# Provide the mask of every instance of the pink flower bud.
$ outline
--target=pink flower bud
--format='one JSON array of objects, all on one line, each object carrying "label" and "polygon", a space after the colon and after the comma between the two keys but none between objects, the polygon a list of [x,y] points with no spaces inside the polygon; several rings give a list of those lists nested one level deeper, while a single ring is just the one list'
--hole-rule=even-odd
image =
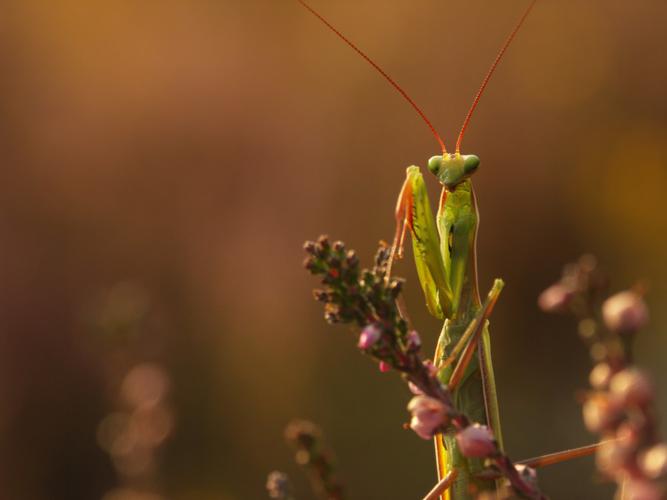
[{"label": "pink flower bud", "polygon": [[538,305],[544,312],[564,312],[573,295],[572,290],[568,287],[561,283],[556,283],[542,292],[538,298]]},{"label": "pink flower bud", "polygon": [[616,434],[616,438],[620,444],[627,448],[636,449],[640,443],[643,432],[639,423],[631,420],[626,420],[617,427]]},{"label": "pink flower bud", "polygon": [[433,363],[431,360],[425,360],[423,363],[424,365],[427,369],[431,377],[435,377],[438,371],[438,369]]},{"label": "pink flower bud", "polygon": [[423,393],[416,384],[412,383],[413,382],[408,382],[408,386],[410,391],[415,395],[419,395],[423,394]]},{"label": "pink flower bud", "polygon": [[626,291],[616,294],[605,301],[602,307],[603,318],[606,325],[611,331],[621,334],[626,334],[633,333],[644,327],[648,323],[649,317],[648,309],[642,297],[634,291]]},{"label": "pink flower bud", "polygon": [[458,432],[456,438],[459,447],[463,455],[470,457],[486,457],[497,453],[497,446],[493,435],[488,427],[478,424],[473,424]]},{"label": "pink flower bud", "polygon": [[385,373],[391,370],[391,365],[388,363],[384,361],[380,361],[379,364],[379,370],[383,373]]},{"label": "pink flower bud", "polygon": [[639,456],[639,464],[642,471],[649,479],[659,479],[667,476],[667,444],[663,443],[660,443],[648,449]]},{"label": "pink flower bud", "polygon": [[627,468],[632,462],[632,456],[628,448],[617,441],[613,440],[609,440],[601,443],[596,452],[596,464],[600,472],[610,477],[620,477],[624,475]]},{"label": "pink flower bud", "polygon": [[591,372],[589,377],[589,381],[592,387],[599,390],[603,390],[607,388],[612,375],[611,367],[607,363],[601,362],[596,365]]},{"label": "pink flower bud", "polygon": [[412,330],[407,333],[406,339],[406,346],[409,352],[413,352],[418,350],[421,346],[421,340],[419,335],[416,330]]},{"label": "pink flower bud", "polygon": [[623,498],[625,500],[664,500],[664,491],[655,483],[649,481],[638,479],[630,480],[625,483]]},{"label": "pink flower bud", "polygon": [[430,439],[441,426],[445,425],[448,420],[447,410],[444,404],[438,400],[424,395],[420,395],[412,398],[407,407],[412,416],[410,423],[410,428],[414,431],[423,439]]},{"label": "pink flower bud", "polygon": [[623,405],[636,405],[641,406],[645,405],[653,400],[654,394],[653,386],[648,376],[638,369],[634,368],[626,368],[612,377],[610,381],[610,391],[614,397],[618,399]]},{"label": "pink flower bud", "polygon": [[377,325],[373,324],[370,324],[364,328],[359,336],[358,347],[363,350],[367,350],[377,343],[381,337],[382,333],[381,329]]},{"label": "pink flower bud", "polygon": [[596,393],[587,399],[583,405],[583,418],[585,426],[590,432],[599,433],[609,429],[617,422],[621,409],[620,405],[616,400],[612,400],[603,393]]}]

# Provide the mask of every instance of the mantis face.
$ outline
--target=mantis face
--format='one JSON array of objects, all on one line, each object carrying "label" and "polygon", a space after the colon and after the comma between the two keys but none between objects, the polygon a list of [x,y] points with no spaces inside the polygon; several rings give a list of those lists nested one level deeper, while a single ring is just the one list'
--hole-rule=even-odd
[{"label": "mantis face", "polygon": [[455,154],[450,154],[434,156],[428,161],[428,168],[449,191],[451,191],[464,180],[471,176],[478,168],[481,159],[475,155],[462,155],[457,153]]}]

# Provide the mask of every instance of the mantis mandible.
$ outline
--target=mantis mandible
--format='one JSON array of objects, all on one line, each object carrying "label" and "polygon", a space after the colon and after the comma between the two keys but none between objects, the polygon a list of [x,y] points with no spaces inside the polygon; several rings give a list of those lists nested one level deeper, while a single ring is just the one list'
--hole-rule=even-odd
[{"label": "mantis mandible", "polygon": [[[442,187],[437,216],[433,218],[424,180],[418,166],[408,166],[405,181],[399,195],[395,212],[397,225],[390,262],[402,256],[405,237],[408,229],[411,235],[415,263],[429,313],[444,321],[434,357],[440,380],[453,391],[456,406],[473,420],[488,425],[502,448],[502,440],[488,326],[488,318],[503,286],[502,280],[496,280],[483,307],[479,294],[477,280],[476,237],[479,219],[476,199],[471,179],[481,163],[478,156],[461,154],[461,144],[472,115],[490,78],[508,47],[536,2],[532,0],[500,50],[475,97],[458,136],[454,153],[448,153],[444,142],[424,113],[398,84],[390,77],[368,56],[303,0],[297,0],[380,73],[413,107],[438,141],[442,154],[428,160],[428,170],[436,176]],[[475,490],[492,488],[488,481],[479,480],[474,476],[484,468],[480,459],[468,459],[461,454],[453,435],[447,433],[434,436],[439,479],[456,470],[456,480],[441,496],[444,500],[469,498]]]}]

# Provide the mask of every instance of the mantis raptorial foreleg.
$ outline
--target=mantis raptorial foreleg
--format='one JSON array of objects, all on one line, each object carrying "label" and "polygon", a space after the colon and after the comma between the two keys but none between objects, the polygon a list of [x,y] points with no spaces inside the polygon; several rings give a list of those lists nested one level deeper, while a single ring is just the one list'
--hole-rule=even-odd
[{"label": "mantis raptorial foreleg", "polygon": [[392,252],[392,258],[402,256],[406,230],[409,228],[412,235],[413,247],[417,272],[425,295],[427,307],[431,314],[439,319],[444,319],[451,311],[451,297],[452,293],[445,275],[445,269],[440,250],[440,244],[423,177],[418,166],[409,166],[406,172],[406,178],[398,198],[395,214],[396,220],[396,230]]}]

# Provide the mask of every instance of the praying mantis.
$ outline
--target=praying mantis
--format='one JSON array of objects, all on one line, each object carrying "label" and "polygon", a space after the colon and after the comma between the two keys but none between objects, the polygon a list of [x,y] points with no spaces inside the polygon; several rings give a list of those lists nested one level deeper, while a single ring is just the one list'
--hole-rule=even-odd
[{"label": "praying mantis", "polygon": [[[442,139],[424,113],[399,85],[367,55],[303,0],[296,0],[362,57],[389,82],[416,111],[438,141],[442,153],[428,160],[428,170],[435,175],[442,187],[437,214],[434,220],[422,172],[417,166],[409,166],[395,209],[396,228],[389,265],[389,276],[392,262],[402,257],[406,234],[410,232],[416,269],[429,312],[443,322],[434,357],[439,379],[452,391],[456,407],[474,421],[488,425],[502,450],[502,437],[492,361],[488,319],[503,287],[503,280],[496,279],[483,305],[480,298],[477,280],[476,240],[479,218],[476,198],[471,178],[478,169],[481,160],[475,155],[461,153],[462,140],[471,118],[490,79],[507,49],[537,1],[531,1],[506,40],[484,79],[465,118],[453,153],[448,152]],[[438,475],[441,480],[456,471],[454,483],[438,494],[442,500],[461,500],[470,498],[476,491],[493,488],[493,482],[478,478],[484,467],[482,460],[463,457],[452,433],[445,433],[434,436]],[[564,452],[563,459],[581,455]]]}]

